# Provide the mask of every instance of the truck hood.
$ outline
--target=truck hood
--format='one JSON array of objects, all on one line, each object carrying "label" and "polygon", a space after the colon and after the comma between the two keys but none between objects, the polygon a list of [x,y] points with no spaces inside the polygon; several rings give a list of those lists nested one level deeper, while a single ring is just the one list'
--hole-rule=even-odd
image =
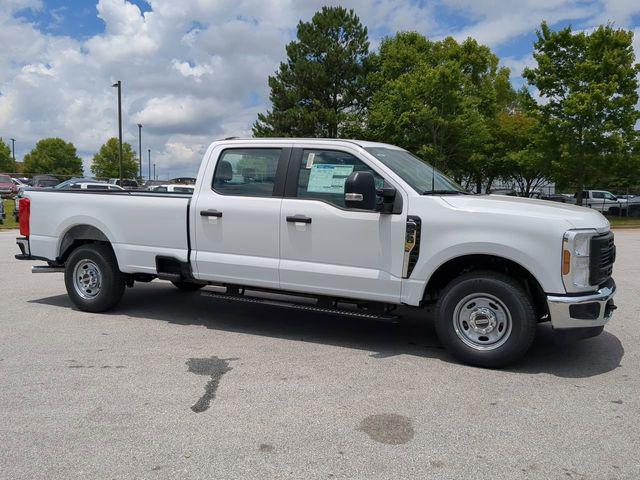
[{"label": "truck hood", "polygon": [[585,207],[544,200],[498,195],[457,195],[455,196],[442,196],[441,199],[453,208],[470,212],[512,215],[520,217],[532,217],[553,220],[563,220],[567,222],[574,228],[594,228],[600,231],[607,231],[610,227],[608,220],[599,212]]}]

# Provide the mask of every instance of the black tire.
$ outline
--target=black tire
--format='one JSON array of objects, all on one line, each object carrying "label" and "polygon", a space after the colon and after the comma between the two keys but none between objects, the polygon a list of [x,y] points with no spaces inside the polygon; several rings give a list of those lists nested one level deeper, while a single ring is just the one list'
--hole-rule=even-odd
[{"label": "black tire", "polygon": [[[490,368],[498,368],[507,366],[521,359],[529,349],[535,337],[537,322],[534,309],[530,298],[518,282],[503,274],[491,271],[479,271],[465,274],[454,280],[445,288],[437,304],[435,323],[437,335],[448,351],[462,362],[471,365]],[[491,344],[484,345],[477,343],[473,347],[474,341],[465,333],[464,321],[456,322],[457,318],[464,318],[465,313],[474,308],[473,303],[475,294],[485,294],[498,300],[496,311],[508,314],[510,321],[497,325],[510,325],[510,331],[506,329],[501,339]],[[479,334],[471,330],[471,336]],[[465,330],[469,333],[469,322]],[[493,335],[500,335],[496,329]],[[481,339],[489,339],[485,336],[480,336]]]},{"label": "black tire", "polygon": [[[93,312],[104,312],[118,304],[125,291],[125,275],[119,271],[116,258],[110,245],[97,243],[84,245],[75,249],[68,258],[65,264],[65,283],[69,297],[75,306],[82,311]],[[88,264],[93,264],[99,273],[100,277],[99,287],[91,290],[87,286],[82,295],[77,289],[73,274],[78,266],[80,270]],[[91,265],[92,273],[96,273]]]},{"label": "black tire", "polygon": [[195,283],[191,282],[179,281],[172,281],[171,283],[177,288],[182,291],[185,292],[193,292],[199,290],[205,286],[204,284]]}]

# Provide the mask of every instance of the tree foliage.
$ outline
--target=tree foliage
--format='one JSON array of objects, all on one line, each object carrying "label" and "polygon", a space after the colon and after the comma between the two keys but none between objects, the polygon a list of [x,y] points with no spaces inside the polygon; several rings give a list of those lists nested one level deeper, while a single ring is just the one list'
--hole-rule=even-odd
[{"label": "tree foliage", "polygon": [[487,48],[471,38],[459,43],[451,37],[434,43],[416,32],[404,32],[382,41],[379,54],[372,58],[377,70],[370,77],[370,84],[374,90],[368,116],[368,133],[371,138],[396,144],[414,152],[461,180],[467,177],[480,187],[481,180],[487,176],[496,176],[494,160],[487,147],[491,142],[491,125],[495,116],[514,95],[509,79],[509,70],[498,66],[498,58]]},{"label": "tree foliage", "polygon": [[24,157],[24,172],[34,174],[42,174],[47,173],[52,174],[72,176],[81,176],[83,172],[82,160],[77,154],[76,147],[70,142],[66,142],[60,138],[46,138],[37,142],[35,148]]},{"label": "tree foliage", "polygon": [[16,165],[13,159],[11,150],[8,144],[4,142],[0,136],[0,172],[12,173],[16,171]]},{"label": "tree foliage", "polygon": [[635,62],[632,43],[633,33],[622,29],[616,29],[609,25],[599,27],[591,33],[580,32],[574,33],[569,27],[554,32],[543,21],[534,46],[534,56],[538,66],[525,69],[524,76],[530,84],[537,88],[543,100],[537,105],[541,128],[545,135],[556,148],[556,159],[553,163],[556,176],[562,181],[571,180],[577,187],[579,204],[582,199],[582,190],[588,184],[598,182],[603,172],[612,161],[629,155],[633,148],[635,134],[634,127],[640,116],[636,107],[638,100],[638,84],[637,75],[640,69]]},{"label": "tree foliage", "polygon": [[[94,156],[92,160],[91,171],[96,177],[103,178],[119,178],[120,174],[119,165],[119,142],[118,138],[112,137],[105,142]],[[135,154],[130,144],[124,141],[123,146],[122,160],[123,166],[123,178],[135,178],[139,172],[139,165]]]},{"label": "tree foliage", "polygon": [[253,134],[259,136],[339,137],[359,123],[359,115],[367,101],[366,75],[369,69],[368,59],[369,47],[367,30],[353,11],[340,7],[324,7],[308,22],[299,22],[297,29],[297,39],[286,46],[287,63],[281,63],[275,76],[269,77],[270,95],[272,110],[259,116],[253,127]]}]

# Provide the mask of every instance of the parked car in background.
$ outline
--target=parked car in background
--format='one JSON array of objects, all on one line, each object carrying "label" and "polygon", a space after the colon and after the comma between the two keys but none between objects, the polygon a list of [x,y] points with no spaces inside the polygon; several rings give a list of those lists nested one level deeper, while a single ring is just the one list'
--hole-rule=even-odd
[{"label": "parked car in background", "polygon": [[74,177],[64,181],[53,187],[54,189],[59,190],[69,190],[71,185],[76,185],[84,183],[94,183],[107,184],[106,182],[97,180],[92,178],[80,177]]},{"label": "parked car in background", "polygon": [[491,189],[490,194],[495,195],[516,196],[518,196],[516,190],[508,188],[501,188],[499,189],[492,190]]},{"label": "parked car in background", "polygon": [[163,185],[170,183],[165,180],[146,180],[142,186],[142,189],[147,190],[151,190],[155,187]]},{"label": "parked car in background", "polygon": [[610,192],[601,190],[585,190],[583,193],[583,205],[594,209],[603,213],[616,214],[627,208],[627,200],[617,197]]},{"label": "parked car in background", "polygon": [[165,185],[160,185],[152,187],[149,190],[156,193],[182,193],[193,194],[194,190],[194,186],[187,185],[173,184],[163,184]]},{"label": "parked car in background", "polygon": [[118,185],[103,183],[104,182],[97,183],[99,182],[83,182],[81,183],[74,183],[69,186],[68,190],[84,190],[107,191],[124,191],[124,189]]},{"label": "parked car in background", "polygon": [[125,179],[119,180],[121,179],[112,178],[114,179],[109,179],[108,183],[119,186],[127,190],[136,190],[140,189],[139,183],[134,179]]},{"label": "parked car in background", "polygon": [[565,195],[561,194],[544,194],[539,197],[544,200],[553,201],[561,203],[571,203]]},{"label": "parked car in background", "polygon": [[0,174],[0,198],[6,198],[14,196],[17,192],[17,187],[10,176],[5,174]]},{"label": "parked car in background", "polygon": [[46,188],[50,188],[55,186],[61,183],[59,179],[53,176],[49,175],[37,175],[32,178],[31,187],[39,189]]},{"label": "parked car in background", "polygon": [[17,189],[23,188],[28,186],[28,184],[22,180],[17,178],[13,178],[13,176],[11,179],[14,184],[16,185]]},{"label": "parked car in background", "polygon": [[178,177],[168,181],[167,183],[172,184],[195,185],[196,181],[196,178],[190,177]]}]

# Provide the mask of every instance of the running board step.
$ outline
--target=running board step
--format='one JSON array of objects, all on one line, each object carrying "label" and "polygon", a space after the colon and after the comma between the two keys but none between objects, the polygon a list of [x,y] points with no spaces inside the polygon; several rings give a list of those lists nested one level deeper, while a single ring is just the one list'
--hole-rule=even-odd
[{"label": "running board step", "polygon": [[157,277],[162,280],[166,280],[174,282],[175,281],[176,282],[181,281],[182,277],[179,273],[159,272],[158,271]]},{"label": "running board step", "polygon": [[398,316],[386,313],[381,314],[364,312],[356,310],[344,309],[325,307],[309,304],[304,304],[279,300],[268,299],[260,297],[255,297],[243,295],[237,295],[207,291],[201,291],[201,295],[227,301],[233,301],[254,304],[268,305],[285,308],[321,313],[347,316],[393,322],[399,320]]}]

